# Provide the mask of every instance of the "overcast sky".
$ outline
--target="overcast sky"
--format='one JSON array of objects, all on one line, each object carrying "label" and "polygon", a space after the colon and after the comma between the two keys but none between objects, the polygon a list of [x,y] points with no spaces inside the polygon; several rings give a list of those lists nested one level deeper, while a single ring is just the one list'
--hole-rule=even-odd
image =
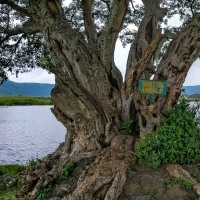
[{"label": "overcast sky", "polygon": [[[29,73],[19,74],[17,79],[14,75],[10,75],[9,78],[11,80],[17,82],[29,82],[48,83],[54,83],[54,75],[52,74],[48,74],[45,70],[41,69],[36,69]],[[119,68],[123,75],[125,74],[125,68],[128,54],[129,48],[129,46],[125,48],[124,49],[119,41],[118,41],[116,45],[115,56],[115,61],[118,68]],[[185,86],[194,85],[200,85],[200,62],[198,59],[192,66],[187,76],[184,84]]]},{"label": "overcast sky", "polygon": [[[39,69],[35,69],[31,72],[29,73],[19,74],[17,79],[14,75],[9,75],[9,79],[16,82],[29,82],[48,83],[54,83],[54,75],[52,74],[48,74],[45,70]],[[123,75],[124,76],[126,68],[126,64],[128,53],[130,46],[128,46],[125,48],[123,48],[120,41],[118,41],[116,45],[115,56],[115,63],[122,73]],[[185,86],[194,85],[200,85],[200,60],[197,60],[192,66],[189,71],[184,84]],[[172,21],[173,26],[175,23],[178,27],[181,23],[178,17],[174,17]],[[68,4],[72,1],[70,0],[65,0],[65,4]],[[140,0],[136,0],[138,3],[142,1]]]}]

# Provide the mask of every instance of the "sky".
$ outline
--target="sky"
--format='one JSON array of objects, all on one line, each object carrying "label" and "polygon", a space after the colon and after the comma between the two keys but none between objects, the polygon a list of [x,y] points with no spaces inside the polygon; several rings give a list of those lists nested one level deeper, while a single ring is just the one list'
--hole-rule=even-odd
[{"label": "sky", "polygon": [[[50,74],[46,71],[42,69],[37,68],[37,69],[32,70],[32,72],[21,74],[19,74],[17,79],[14,75],[9,74],[9,80],[17,82],[29,82],[48,83],[55,83],[55,78],[53,74]],[[117,41],[116,45],[115,54],[115,63],[122,73],[123,77],[124,76],[126,68],[126,63],[130,46],[131,45],[127,45],[124,49],[120,41]],[[200,85],[200,60],[198,60],[193,63],[188,73],[184,84],[185,86],[196,85]],[[174,17],[172,21],[173,26],[175,23],[178,27],[181,23],[178,17]],[[72,0],[65,0],[65,4],[69,4]],[[136,0],[139,4],[140,0]]]}]

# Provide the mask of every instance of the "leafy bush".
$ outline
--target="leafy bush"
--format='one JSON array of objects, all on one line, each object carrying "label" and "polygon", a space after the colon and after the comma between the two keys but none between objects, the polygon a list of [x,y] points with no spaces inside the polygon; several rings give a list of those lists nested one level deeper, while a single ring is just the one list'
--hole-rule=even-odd
[{"label": "leafy bush", "polygon": [[124,119],[123,121],[122,119],[121,125],[121,129],[120,130],[122,134],[130,134],[132,132],[133,120],[129,119]]},{"label": "leafy bush", "polygon": [[151,133],[143,140],[136,145],[136,155],[141,163],[154,168],[157,168],[159,165],[168,163],[175,164],[184,164],[195,163],[200,162],[200,124],[198,112],[199,112],[199,105],[197,104],[196,106],[190,107],[189,103],[183,99],[175,107],[168,111],[166,113],[165,117],[161,123],[161,127],[158,131]]}]

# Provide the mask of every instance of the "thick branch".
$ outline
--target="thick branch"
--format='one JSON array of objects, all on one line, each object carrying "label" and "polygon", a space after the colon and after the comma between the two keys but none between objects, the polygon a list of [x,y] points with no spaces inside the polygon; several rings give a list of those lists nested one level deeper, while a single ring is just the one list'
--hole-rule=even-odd
[{"label": "thick branch", "polygon": [[123,22],[125,17],[128,6],[128,0],[120,0],[122,1],[117,0],[113,0],[112,5],[111,11],[106,27],[102,30],[101,35],[99,38],[99,44],[101,51],[100,50],[101,53],[100,58],[101,56],[101,61],[107,69],[106,69],[110,74],[111,66],[113,66],[113,62],[114,49],[117,38],[120,31],[122,27]]},{"label": "thick branch", "polygon": [[158,28],[157,33],[148,47],[145,51],[142,57],[138,63],[138,64],[134,66],[134,68],[129,69],[126,75],[125,82],[126,94],[131,94],[133,86],[137,84],[137,82],[141,76],[145,69],[147,65],[150,61],[155,52],[156,51],[159,44],[162,38],[161,30],[159,29]]},{"label": "thick branch", "polygon": [[0,45],[2,45],[4,42],[9,40],[11,36],[22,34],[23,34],[24,37],[24,34],[33,34],[37,33],[41,31],[39,26],[31,19],[29,19],[22,25],[24,26],[14,28],[12,29],[5,29],[4,32],[6,35],[6,37],[0,41]]},{"label": "thick branch", "polygon": [[29,16],[29,14],[28,10],[18,5],[14,2],[11,0],[0,0],[0,4],[6,4],[10,6],[11,8],[23,15]]},{"label": "thick branch", "polygon": [[200,19],[200,14],[199,14],[192,20],[193,21],[189,24],[182,30],[178,33],[176,38],[173,39],[168,49],[168,50],[163,58],[160,63],[157,71],[155,75],[155,80],[165,80],[167,81],[169,90],[168,91],[165,105],[168,107],[172,107],[175,102],[177,98],[180,94],[182,86],[185,80],[186,74],[187,76],[188,71],[193,63],[198,57],[200,52],[200,31],[199,27]]},{"label": "thick branch", "polygon": [[23,33],[28,34],[32,34],[37,33],[41,31],[40,27],[31,19],[28,19],[21,27],[17,27],[13,29],[5,29],[5,33],[7,33],[9,35],[15,35]]},{"label": "thick branch", "polygon": [[[164,17],[166,13],[166,9],[160,8],[160,0],[143,0],[143,1],[145,8],[145,13],[144,17],[141,22],[139,27],[136,40],[134,41],[133,42],[131,46],[127,63],[126,79],[125,81],[126,95],[128,96],[132,93],[131,88],[133,87],[133,83],[137,84],[138,78],[149,79],[152,75],[154,73],[153,56],[153,52],[152,50],[151,54],[152,57],[149,57],[148,62],[145,62],[145,66],[141,64],[141,60],[145,60],[146,55],[145,55],[149,50],[147,49],[151,49],[150,44],[154,44],[157,48],[160,42],[160,39],[155,39],[160,37],[160,34],[157,28],[157,25],[160,19]],[[142,66],[141,70],[137,67],[141,67]],[[137,70],[138,68],[139,72],[138,74]],[[154,42],[158,42],[157,44]],[[153,50],[155,51],[156,49]]]},{"label": "thick branch", "polygon": [[93,0],[82,0],[82,6],[84,19],[85,29],[88,41],[92,44],[96,44],[96,30],[94,22],[92,15],[92,10]]}]

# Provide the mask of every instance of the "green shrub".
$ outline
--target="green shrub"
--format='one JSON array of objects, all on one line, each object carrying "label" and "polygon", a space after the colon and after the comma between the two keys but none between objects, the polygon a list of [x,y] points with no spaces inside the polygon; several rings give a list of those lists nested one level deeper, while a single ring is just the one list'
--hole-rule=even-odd
[{"label": "green shrub", "polygon": [[121,125],[121,129],[120,130],[122,134],[130,134],[132,132],[133,120],[129,119],[124,119],[123,121],[122,119]]},{"label": "green shrub", "polygon": [[148,134],[147,137],[136,145],[136,155],[141,163],[154,168],[157,168],[159,165],[168,163],[175,164],[184,164],[195,163],[200,162],[200,128],[198,112],[199,108],[199,105],[195,106],[191,108],[188,103],[183,99],[180,103],[170,110],[166,112],[166,115],[161,123],[161,127],[158,131]]}]

